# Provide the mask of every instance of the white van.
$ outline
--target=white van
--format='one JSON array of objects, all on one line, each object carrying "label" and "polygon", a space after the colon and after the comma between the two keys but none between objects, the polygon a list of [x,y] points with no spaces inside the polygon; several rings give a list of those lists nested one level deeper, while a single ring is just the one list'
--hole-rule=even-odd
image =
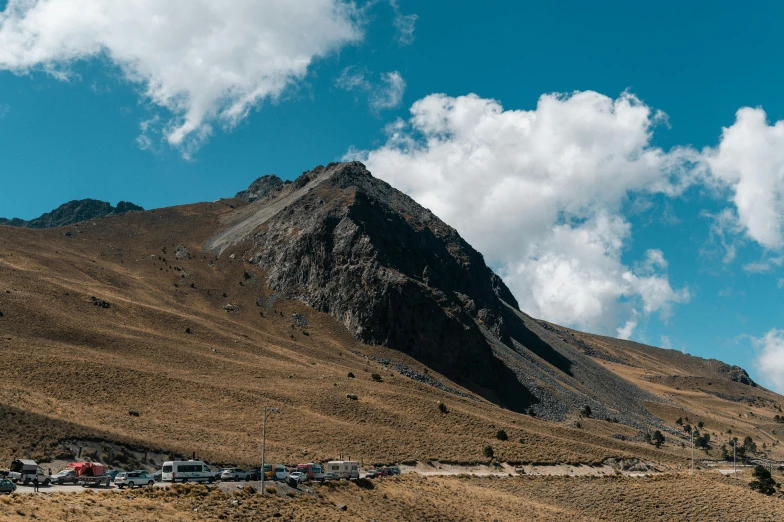
[{"label": "white van", "polygon": [[214,482],[216,478],[214,472],[210,471],[209,467],[202,461],[188,460],[190,461],[168,461],[163,463],[161,473],[161,480],[164,482],[206,482],[210,483]]},{"label": "white van", "polygon": [[340,478],[351,479],[355,479],[359,478],[359,463],[356,461],[330,461],[326,463],[325,470],[326,473],[334,473]]}]

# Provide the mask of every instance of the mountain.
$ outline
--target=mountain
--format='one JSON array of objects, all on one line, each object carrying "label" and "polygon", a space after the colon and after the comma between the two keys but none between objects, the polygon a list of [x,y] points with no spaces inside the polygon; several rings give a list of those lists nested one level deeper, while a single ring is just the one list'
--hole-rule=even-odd
[{"label": "mountain", "polygon": [[481,254],[464,241],[455,230],[407,196],[371,175],[360,162],[320,166],[245,208],[230,225],[207,241],[205,249],[220,256],[228,247],[249,242],[242,256],[263,270],[270,289],[289,299],[296,299],[339,320],[361,342],[385,346],[407,354],[477,394],[513,411],[531,412],[545,419],[560,420],[588,405],[602,417],[621,418],[624,424],[637,427],[659,423],[640,403],[659,399],[611,372],[519,310],[515,299],[502,280],[487,267]]},{"label": "mountain", "polygon": [[237,193],[234,198],[250,203],[263,199],[269,195],[277,192],[282,189],[287,182],[282,181],[280,178],[274,175],[265,175],[257,179],[246,189]]},{"label": "mountain", "polygon": [[[751,437],[750,457],[784,459],[780,438],[783,397],[754,382],[743,369],[678,352],[587,333],[529,317],[475,249],[437,216],[368,172],[361,163],[350,162],[317,167],[289,183],[267,175],[234,198],[161,209],[108,215],[91,221],[91,226],[66,225],[58,229],[0,227],[0,462],[28,454],[44,462],[82,455],[127,469],[159,467],[162,460],[194,454],[214,465],[258,466],[262,407],[281,408],[267,420],[266,458],[287,465],[349,456],[361,459],[364,467],[406,463],[421,473],[459,474],[474,470],[497,476],[484,478],[406,477],[378,482],[375,490],[321,488],[327,498],[353,503],[347,513],[369,518],[356,499],[398,498],[460,498],[452,505],[395,511],[399,519],[416,519],[419,509],[433,509],[433,520],[516,518],[494,510],[498,502],[517,513],[554,505],[541,519],[677,519],[688,513],[721,520],[728,500],[744,519],[761,520],[783,506],[772,498],[763,513],[742,481],[721,477],[714,469],[730,439]],[[704,450],[697,448],[696,478],[678,472],[690,465],[691,443],[685,424],[711,436]],[[665,435],[661,448],[645,440],[658,429]],[[654,481],[631,478],[630,472],[659,475]],[[710,494],[712,500],[692,506],[687,499]],[[523,464],[529,477],[507,477]],[[371,511],[379,521],[396,518],[381,511]]]},{"label": "mountain", "polygon": [[30,221],[22,220],[18,218],[0,218],[0,225],[30,228],[50,228],[68,225],[114,214],[120,214],[133,211],[143,211],[143,208],[130,202],[120,201],[115,208],[110,203],[91,199],[69,201],[56,209]]}]

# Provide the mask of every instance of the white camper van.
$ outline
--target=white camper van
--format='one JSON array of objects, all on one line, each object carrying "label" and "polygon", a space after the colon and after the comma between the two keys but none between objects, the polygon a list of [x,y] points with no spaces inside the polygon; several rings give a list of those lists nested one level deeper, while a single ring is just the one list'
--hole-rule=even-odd
[{"label": "white camper van", "polygon": [[17,459],[12,462],[8,478],[14,482],[21,482],[25,485],[31,484],[37,476],[39,484],[47,486],[52,482],[52,478],[43,469],[39,467],[35,461],[26,459]]},{"label": "white camper van", "polygon": [[355,479],[359,478],[359,463],[356,461],[328,461],[325,467],[325,473],[335,473],[339,478],[350,479]]},{"label": "white camper van", "polygon": [[161,480],[165,482],[206,482],[211,483],[215,481],[215,475],[203,461],[190,460],[188,461],[168,461],[163,463],[161,473]]}]

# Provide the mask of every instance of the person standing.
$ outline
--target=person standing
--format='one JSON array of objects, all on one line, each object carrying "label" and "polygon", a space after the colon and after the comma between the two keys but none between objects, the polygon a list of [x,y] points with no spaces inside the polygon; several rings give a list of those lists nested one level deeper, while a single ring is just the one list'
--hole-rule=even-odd
[{"label": "person standing", "polygon": [[39,480],[37,474],[36,474],[33,479],[34,492],[38,492],[39,490]]}]

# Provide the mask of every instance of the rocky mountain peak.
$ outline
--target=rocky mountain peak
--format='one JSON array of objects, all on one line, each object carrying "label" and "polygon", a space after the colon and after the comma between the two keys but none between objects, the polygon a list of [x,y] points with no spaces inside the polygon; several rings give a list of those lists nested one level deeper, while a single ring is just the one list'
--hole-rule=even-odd
[{"label": "rocky mountain peak", "polygon": [[28,221],[17,218],[10,219],[0,218],[0,225],[5,225],[28,228],[49,228],[68,225],[113,214],[120,214],[133,211],[143,211],[143,208],[130,202],[120,201],[116,208],[107,202],[91,199],[70,201],[39,217]]},{"label": "rocky mountain peak", "polygon": [[269,195],[276,192],[282,188],[284,183],[278,176],[269,174],[259,177],[246,189],[237,193],[234,198],[251,203],[263,199]]}]

